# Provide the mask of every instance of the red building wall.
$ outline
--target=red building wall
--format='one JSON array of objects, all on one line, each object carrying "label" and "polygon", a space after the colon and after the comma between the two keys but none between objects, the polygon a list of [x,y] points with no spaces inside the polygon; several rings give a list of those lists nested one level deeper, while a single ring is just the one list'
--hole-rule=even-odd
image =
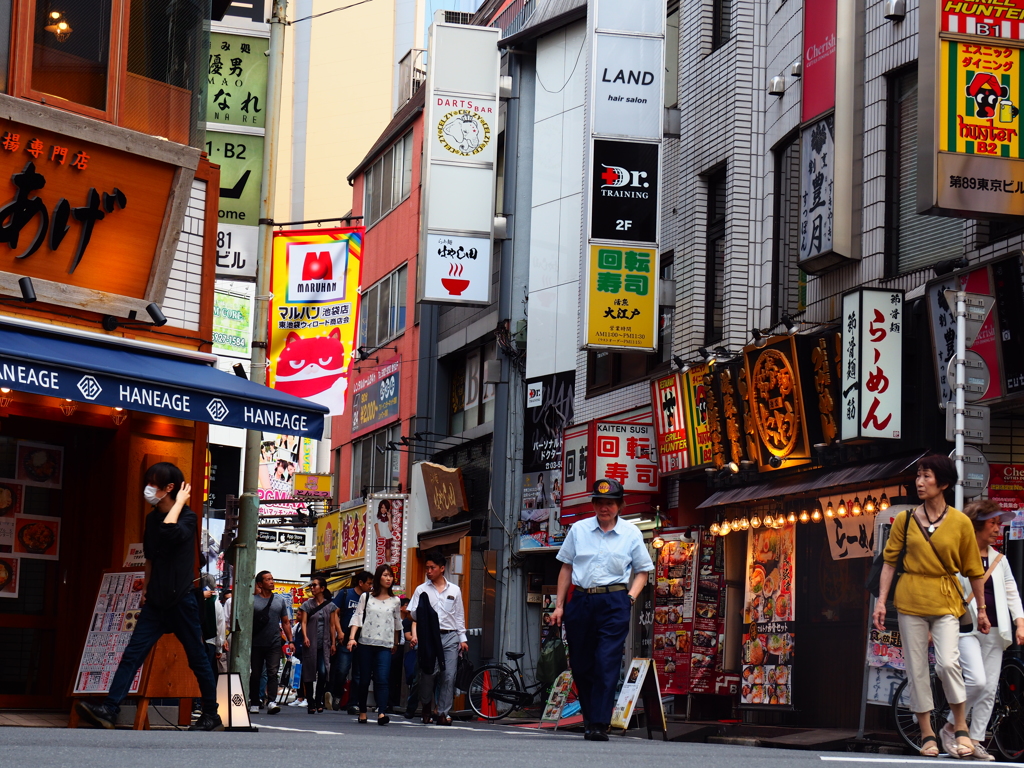
[{"label": "red building wall", "polygon": [[[406,309],[406,331],[385,345],[396,349],[383,348],[363,363],[353,363],[349,376],[350,381],[346,416],[333,418],[331,444],[338,481],[338,500],[343,503],[360,494],[352,491],[352,381],[398,354],[401,358],[399,397],[399,418],[404,436],[414,432],[418,374],[419,326],[415,323],[417,259],[420,235],[421,182],[423,134],[423,121],[421,112],[409,127],[413,132],[411,190],[408,197],[366,231],[363,247],[362,290],[369,288],[403,264],[407,264]],[[353,181],[353,216],[364,215],[364,174],[360,173]],[[408,454],[401,454],[400,479],[403,491],[408,490],[410,463]],[[373,432],[395,424],[395,420],[375,426],[374,430],[357,435],[356,441]],[[394,142],[386,145],[366,164],[367,168],[393,146]],[[407,135],[405,130],[396,135],[396,141]]]}]

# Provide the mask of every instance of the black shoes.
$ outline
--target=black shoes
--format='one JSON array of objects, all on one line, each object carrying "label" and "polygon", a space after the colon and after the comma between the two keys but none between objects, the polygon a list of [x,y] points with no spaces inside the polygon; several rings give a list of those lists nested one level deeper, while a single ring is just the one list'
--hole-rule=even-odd
[{"label": "black shoes", "polygon": [[356,715],[360,714],[359,706],[349,706],[347,710],[347,714],[352,715]]},{"label": "black shoes", "polygon": [[84,717],[87,721],[106,729],[114,729],[116,722],[118,713],[112,708],[104,703],[95,703],[85,700],[78,700],[76,704],[79,714]]},{"label": "black shoes", "polygon": [[195,723],[189,727],[188,731],[224,731],[224,726],[221,717],[217,714],[211,713],[203,713]]},{"label": "black shoes", "polygon": [[590,741],[596,741],[607,742],[609,739],[607,731],[608,729],[608,724],[595,723],[587,727],[584,734],[584,739]]},{"label": "black shoes", "polygon": [[390,717],[386,714],[385,714],[378,717],[377,722],[378,726],[384,726],[388,725],[390,721]]}]

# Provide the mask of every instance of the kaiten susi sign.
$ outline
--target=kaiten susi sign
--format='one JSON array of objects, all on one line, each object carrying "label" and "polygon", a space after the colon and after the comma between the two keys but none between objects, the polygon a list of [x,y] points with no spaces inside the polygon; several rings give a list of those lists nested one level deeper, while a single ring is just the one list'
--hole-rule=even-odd
[{"label": "kaiten susi sign", "polygon": [[868,438],[900,439],[901,435],[903,293],[899,291],[861,289],[843,296],[841,383],[841,439]]},{"label": "kaiten susi sign", "polygon": [[423,267],[419,272],[418,297],[423,302],[485,304],[490,302],[492,234],[495,208],[496,160],[500,55],[497,46],[500,29],[446,23],[440,10],[430,28],[431,65],[427,70],[421,232]]},{"label": "kaiten susi sign", "polygon": [[331,408],[331,415],[345,415],[349,370],[355,349],[355,335],[361,275],[363,228],[275,232],[273,255],[268,386]]},{"label": "kaiten susi sign", "polygon": [[0,291],[19,296],[18,279],[31,276],[39,301],[125,317],[133,310],[144,317],[147,303],[163,301],[200,151],[65,113],[40,107],[0,94],[0,242]]}]

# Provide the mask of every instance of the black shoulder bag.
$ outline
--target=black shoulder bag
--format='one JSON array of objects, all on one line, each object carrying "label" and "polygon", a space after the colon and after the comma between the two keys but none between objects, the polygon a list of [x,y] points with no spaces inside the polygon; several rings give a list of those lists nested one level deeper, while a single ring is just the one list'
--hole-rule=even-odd
[{"label": "black shoulder bag", "polygon": [[[914,510],[907,510],[906,515],[903,544],[895,566],[895,570],[887,597],[885,624],[886,628],[892,630],[898,629],[898,618],[894,600],[897,584],[904,571],[904,563],[906,552],[910,520]],[[885,564],[884,551],[877,555],[874,559],[865,585],[870,594],[877,598],[880,590],[880,580],[882,569]]]}]

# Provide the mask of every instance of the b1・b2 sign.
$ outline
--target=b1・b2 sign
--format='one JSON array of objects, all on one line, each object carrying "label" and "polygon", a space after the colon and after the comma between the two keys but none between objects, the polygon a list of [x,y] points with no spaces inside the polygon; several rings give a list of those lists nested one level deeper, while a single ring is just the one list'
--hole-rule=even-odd
[{"label": "b1\u30fbb2 sign", "polygon": [[652,243],[657,242],[659,147],[655,144],[602,140],[595,140],[592,171],[591,239]]}]

